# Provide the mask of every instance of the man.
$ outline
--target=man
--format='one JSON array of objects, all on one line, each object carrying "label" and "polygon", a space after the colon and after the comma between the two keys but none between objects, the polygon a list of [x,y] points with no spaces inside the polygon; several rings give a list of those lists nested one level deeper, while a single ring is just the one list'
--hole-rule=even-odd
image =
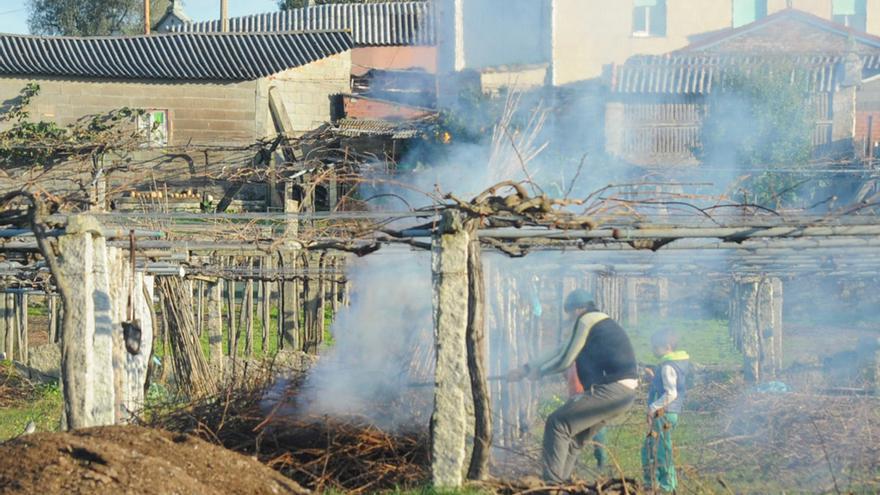
[{"label": "man", "polygon": [[583,394],[573,397],[550,415],[546,422],[543,443],[543,478],[547,483],[562,484],[569,481],[579,452],[608,421],[626,412],[633,403],[638,382],[635,354],[627,334],[613,319],[599,311],[588,292],[579,289],[571,292],[564,302],[565,313],[576,321],[563,345],[552,352],[509,372],[508,381],[517,381],[527,377],[533,380],[555,373],[563,373],[574,362],[578,377],[585,390]]}]

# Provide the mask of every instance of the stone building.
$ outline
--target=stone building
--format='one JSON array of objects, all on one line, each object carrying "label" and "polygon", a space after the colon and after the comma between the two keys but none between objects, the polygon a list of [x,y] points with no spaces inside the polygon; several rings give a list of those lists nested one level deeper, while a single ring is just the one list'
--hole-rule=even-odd
[{"label": "stone building", "polygon": [[349,90],[351,37],[343,32],[293,32],[269,34],[176,34],[107,38],[77,38],[0,35],[0,99],[10,103],[27,83],[38,83],[42,89],[31,105],[31,118],[67,124],[87,115],[102,113],[123,107],[148,110],[161,126],[150,145],[251,143],[275,133],[269,114],[269,93],[275,88],[282,95],[296,132],[305,132],[328,120],[330,114],[329,95]]},{"label": "stone building", "polygon": [[[839,24],[797,10],[785,10],[753,23],[703,39],[680,50],[661,56],[637,56],[620,65],[613,65],[606,74],[610,92],[605,112],[605,150],[611,155],[637,165],[683,165],[699,163],[694,151],[700,148],[703,120],[708,110],[708,96],[723,89],[725,77],[734,72],[772,65],[791,71],[792,78],[806,83],[805,102],[814,112],[813,144],[817,154],[854,152],[862,149],[867,130],[857,133],[857,122],[868,121],[870,104],[860,102],[873,99],[873,84],[862,85],[862,81],[871,81],[880,71],[880,37],[854,31]],[[857,115],[860,105],[864,109]]]},{"label": "stone building", "polygon": [[[790,8],[803,11],[856,32],[880,34],[880,0],[555,0],[507,0],[500,2],[473,0],[434,0],[438,7],[438,62],[442,72],[507,68],[545,64],[546,82],[556,86],[597,78],[609,64],[621,64],[634,55],[658,55],[683,48],[703,37],[727,32]],[[511,81],[520,79],[516,70],[511,70]]]}]

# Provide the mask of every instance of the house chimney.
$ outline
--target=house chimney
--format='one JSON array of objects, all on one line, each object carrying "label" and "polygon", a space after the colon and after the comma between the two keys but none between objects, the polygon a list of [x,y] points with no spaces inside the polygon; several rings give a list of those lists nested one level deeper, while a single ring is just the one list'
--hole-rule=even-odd
[{"label": "house chimney", "polygon": [[221,32],[228,32],[229,28],[228,15],[227,0],[221,0],[221,11],[220,15],[221,19]]},{"label": "house chimney", "polygon": [[150,0],[144,0],[144,26],[145,34],[150,36],[151,32],[151,23]]}]

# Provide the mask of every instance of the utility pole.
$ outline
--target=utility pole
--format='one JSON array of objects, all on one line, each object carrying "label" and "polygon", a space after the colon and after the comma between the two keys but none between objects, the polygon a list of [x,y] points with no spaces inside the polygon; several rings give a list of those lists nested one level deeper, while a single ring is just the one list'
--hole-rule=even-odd
[{"label": "utility pole", "polygon": [[221,8],[220,6],[221,11],[220,15],[221,19],[221,31],[225,33],[229,31],[228,16],[228,11],[227,0],[221,0]]},{"label": "utility pole", "polygon": [[146,35],[151,35],[151,14],[150,7],[151,9],[150,1],[152,0],[144,0],[144,30]]}]

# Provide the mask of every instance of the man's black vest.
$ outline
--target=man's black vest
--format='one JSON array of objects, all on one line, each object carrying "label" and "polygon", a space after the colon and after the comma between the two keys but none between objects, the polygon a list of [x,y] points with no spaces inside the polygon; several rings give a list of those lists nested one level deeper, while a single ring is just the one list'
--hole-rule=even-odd
[{"label": "man's black vest", "polygon": [[575,360],[578,377],[586,391],[593,385],[609,384],[624,379],[637,379],[637,364],[634,351],[627,335],[620,325],[609,317],[595,324],[590,330],[586,343]]}]

